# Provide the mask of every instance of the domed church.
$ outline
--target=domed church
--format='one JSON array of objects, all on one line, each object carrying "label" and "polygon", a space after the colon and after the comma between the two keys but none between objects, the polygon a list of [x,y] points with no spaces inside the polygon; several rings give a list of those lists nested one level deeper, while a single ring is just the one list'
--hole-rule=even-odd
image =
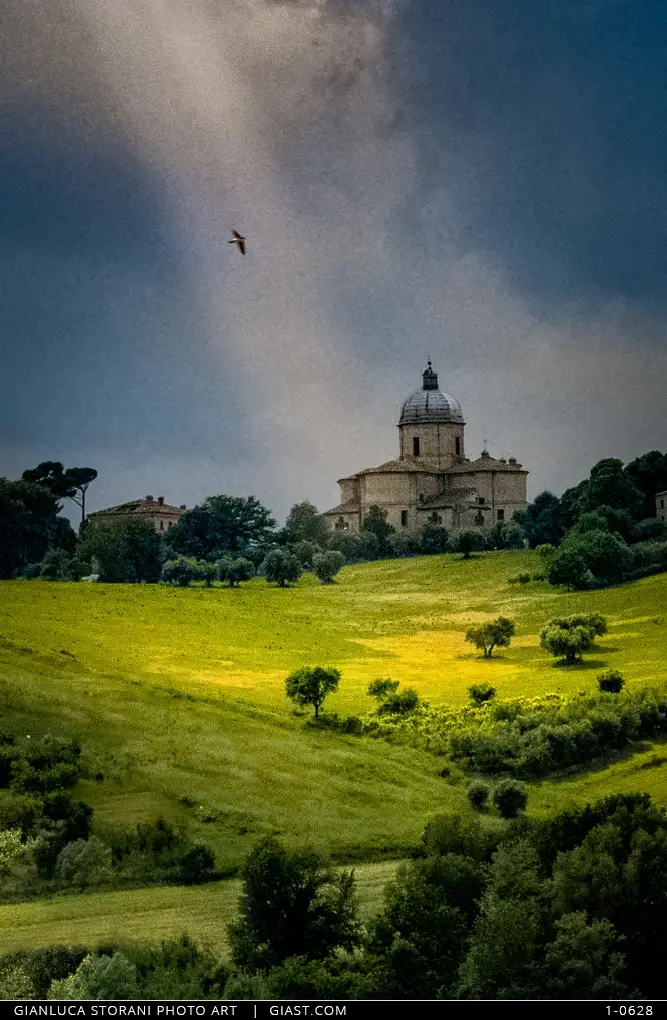
[{"label": "domed church", "polygon": [[421,386],[402,403],[399,425],[399,458],[339,480],[341,503],[323,515],[332,529],[359,532],[363,518],[373,504],[387,511],[387,521],[399,531],[416,533],[429,522],[452,530],[489,527],[498,522],[510,520],[514,512],[527,506],[526,491],[527,472],[514,457],[494,459],[485,448],[477,459],[472,461],[465,457],[464,436],[465,423],[460,403],[439,389],[438,378],[429,360]]}]

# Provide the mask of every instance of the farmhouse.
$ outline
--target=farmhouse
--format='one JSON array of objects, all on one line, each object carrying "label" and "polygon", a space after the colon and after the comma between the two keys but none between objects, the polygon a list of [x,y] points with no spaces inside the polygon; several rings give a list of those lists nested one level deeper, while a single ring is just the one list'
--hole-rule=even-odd
[{"label": "farmhouse", "polygon": [[88,514],[87,519],[90,524],[94,524],[124,518],[138,519],[150,522],[154,527],[156,531],[165,531],[179,520],[186,509],[185,504],[177,507],[166,504],[163,496],[159,496],[156,501],[152,495],[148,495],[143,499],[139,499]]},{"label": "farmhouse", "polygon": [[362,520],[371,505],[377,505],[387,512],[387,522],[399,530],[416,532],[429,522],[452,529],[488,527],[497,522],[510,520],[514,512],[527,507],[526,490],[527,472],[514,457],[495,459],[486,449],[472,462],[465,455],[463,413],[459,402],[439,389],[437,375],[429,361],[422,378],[422,386],[403,402],[399,420],[399,458],[339,480],[340,504],[323,514],[332,529],[359,532]]},{"label": "farmhouse", "polygon": [[667,523],[667,490],[656,494],[656,514],[657,518]]}]

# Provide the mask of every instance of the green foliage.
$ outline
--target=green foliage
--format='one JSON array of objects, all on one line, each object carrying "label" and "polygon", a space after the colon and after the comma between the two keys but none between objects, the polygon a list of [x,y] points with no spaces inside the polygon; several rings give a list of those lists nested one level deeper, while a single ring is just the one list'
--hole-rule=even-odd
[{"label": "green foliage", "polygon": [[577,516],[588,511],[595,510],[602,506],[627,511],[633,519],[638,519],[641,514],[643,499],[642,494],[628,474],[624,471],[622,461],[612,458],[608,458],[597,463],[591,470],[589,480],[585,484],[577,500]]},{"label": "green foliage", "polygon": [[508,584],[523,584],[530,583],[531,579],[531,575],[526,572],[508,577]]},{"label": "green foliage", "polygon": [[327,668],[319,667],[302,667],[294,671],[287,677],[285,682],[287,697],[297,705],[304,707],[312,705],[315,711],[315,717],[318,717],[319,709],[329,693],[334,692],[338,688],[341,675],[339,670],[331,667]]},{"label": "green foliage", "polygon": [[[329,529],[325,519],[317,510],[313,504],[307,500],[293,506],[287,517],[284,530],[285,541],[290,544],[306,542],[322,548],[326,545],[329,534]],[[311,565],[302,561],[305,568]],[[295,549],[295,555],[299,555]]]},{"label": "green foliage", "polygon": [[481,810],[486,806],[490,793],[490,788],[488,784],[481,780],[473,780],[469,782],[466,793],[468,800],[473,808],[477,810]]},{"label": "green foliage", "polygon": [[479,649],[483,650],[484,657],[491,658],[494,646],[505,647],[509,646],[511,638],[515,632],[515,623],[510,619],[499,615],[495,620],[477,627],[469,628],[466,633],[465,640],[473,644]]},{"label": "green foliage", "polygon": [[496,808],[503,818],[515,818],[519,811],[525,809],[528,797],[526,783],[511,779],[502,779],[497,785],[493,794],[493,801]]},{"label": "green foliage", "polygon": [[[80,577],[74,577],[71,568],[73,559],[69,553],[64,548],[48,550],[40,566],[39,576],[47,580],[78,580]],[[80,573],[76,568],[74,573]]]},{"label": "green foliage", "polygon": [[411,688],[407,688],[400,692],[390,694],[382,700],[377,710],[379,715],[407,715],[415,711],[420,706],[420,700],[416,691]]},{"label": "green foliage", "polygon": [[10,578],[23,569],[26,564],[41,561],[47,550],[54,542],[59,530],[56,517],[59,507],[56,499],[47,487],[26,480],[16,481],[0,478],[0,578]]},{"label": "green foliage", "polygon": [[596,636],[600,636],[606,633],[607,627],[606,620],[598,614],[577,614],[566,617],[552,619],[541,632],[540,637],[541,646],[548,650],[555,656],[564,658],[567,664],[573,664],[587,651],[593,647]]},{"label": "green foliage", "polygon": [[239,583],[250,579],[254,576],[255,570],[252,562],[244,557],[239,557],[235,559],[231,557],[224,557],[217,561],[216,567],[219,580],[224,581],[231,587],[238,585]]},{"label": "green foliage", "polygon": [[42,949],[19,950],[0,957],[0,981],[5,992],[5,996],[9,998],[7,984],[8,979],[12,981],[15,989],[19,987],[29,987],[32,991],[26,994],[27,998],[45,999],[51,982],[60,980],[75,972],[87,954],[87,950],[80,948],[70,948],[57,945]]},{"label": "green foliage", "polygon": [[184,512],[178,522],[169,529],[167,543],[174,552],[204,560],[215,561],[227,553],[247,555],[248,546],[264,547],[273,539],[275,531],[275,521],[254,496],[244,498],[216,495],[206,499],[204,503]]},{"label": "green foliage", "polygon": [[115,952],[111,955],[94,956],[87,955],[74,974],[64,979],[51,982],[47,996],[49,1000],[122,1000],[138,998],[138,990],[136,969],[122,952]]},{"label": "green foliage", "polygon": [[294,555],[281,549],[277,548],[269,552],[263,562],[261,570],[269,581],[277,583],[279,587],[284,587],[290,582],[297,582],[302,572],[301,565]]},{"label": "green foliage", "polygon": [[641,518],[653,518],[655,513],[655,494],[667,490],[667,455],[658,451],[650,451],[627,465],[625,471],[642,495],[643,500],[640,512]]},{"label": "green foliage", "polygon": [[50,490],[57,499],[70,498],[82,509],[82,522],[85,518],[85,500],[87,491],[91,483],[96,479],[98,474],[95,469],[83,467],[70,468],[65,470],[62,463],[49,461],[41,463],[35,468],[23,472],[22,480],[39,484]]},{"label": "green foliage", "polygon": [[26,738],[21,742],[11,746],[11,772],[10,787],[14,792],[44,794],[75,785],[81,774],[81,747],[77,740],[67,740],[48,734],[39,739]]},{"label": "green foliage", "polygon": [[[304,570],[313,570],[314,557],[322,554],[324,550],[321,546],[313,542],[306,540],[301,540],[290,546],[289,550],[293,553],[302,566]],[[342,561],[344,563],[344,556]]]},{"label": "green foliage", "polygon": [[214,871],[215,861],[213,854],[203,846],[199,845],[193,847],[185,853],[180,862],[179,879],[183,884],[201,884],[211,880]]},{"label": "green foliage", "polygon": [[387,521],[387,511],[376,505],[371,505],[362,520],[361,531],[370,533],[375,536],[378,544],[378,551],[382,556],[388,551],[388,537],[396,531]]},{"label": "green foliage", "polygon": [[330,550],[324,553],[320,553],[315,555],[312,563],[314,571],[319,580],[323,583],[332,583],[335,576],[343,566],[344,562],[344,558],[341,552],[334,550]]},{"label": "green foliage", "polygon": [[34,846],[32,840],[25,841],[20,828],[0,830],[0,876],[8,876],[17,868],[31,863]]},{"label": "green foliage", "polygon": [[400,558],[417,555],[421,550],[419,539],[415,536],[401,532],[396,532],[388,536],[387,541],[387,555],[391,557]]},{"label": "green foliage", "polygon": [[482,683],[473,685],[468,688],[469,697],[471,704],[479,706],[492,699],[496,693],[496,688],[487,683]]},{"label": "green foliage", "polygon": [[99,563],[100,581],[117,583],[156,582],[161,576],[163,557],[161,539],[150,522],[129,518],[119,518],[104,522],[88,523],[79,548],[79,558],[85,561],[96,559]]},{"label": "green foliage", "polygon": [[432,523],[427,523],[423,528],[420,535],[420,544],[421,552],[428,555],[439,554],[443,554],[448,550],[449,542],[449,535],[446,529],[439,525]]},{"label": "green foliage", "polygon": [[583,590],[593,586],[595,580],[587,565],[585,560],[578,547],[565,546],[556,551],[547,565],[547,577],[550,584],[555,585],[563,585],[572,590]]},{"label": "green foliage", "polygon": [[462,553],[462,557],[465,561],[470,558],[472,552],[481,551],[484,547],[484,537],[482,533],[473,531],[466,530],[457,533],[452,536],[450,540],[450,547],[452,551]]},{"label": "green foliage", "polygon": [[597,679],[599,690],[604,692],[615,693],[620,693],[625,684],[625,679],[619,671],[611,669],[599,674]]},{"label": "green foliage", "polygon": [[384,701],[388,697],[396,693],[400,682],[389,678],[378,678],[370,683],[367,692],[368,695],[375,698],[380,702]]},{"label": "green foliage", "polygon": [[516,514],[515,518],[521,525],[531,548],[535,548],[547,544],[555,547],[559,544],[566,530],[566,526],[560,501],[556,496],[546,490],[537,496],[533,502],[526,509]]},{"label": "green foliage", "polygon": [[633,543],[642,542],[663,542],[667,541],[667,524],[662,520],[656,517],[651,517],[638,522],[632,527],[631,540]]},{"label": "green foliage", "polygon": [[239,966],[259,970],[273,966],[293,956],[300,956],[310,959],[323,959],[338,947],[351,948],[358,940],[359,934],[357,922],[353,873],[334,872],[312,851],[290,854],[275,837],[269,836],[260,841],[247,857],[242,873],[244,892],[240,902],[240,919],[230,926],[229,934],[233,960]]},{"label": "green foliage", "polygon": [[86,840],[80,839],[66,844],[57,857],[54,875],[64,885],[81,889],[102,884],[110,880],[112,876],[111,850],[95,835]]},{"label": "green foliage", "polygon": [[187,587],[191,582],[203,579],[203,573],[200,563],[193,557],[180,556],[173,559],[167,560],[162,567],[162,580],[168,583],[175,584],[182,587]]}]

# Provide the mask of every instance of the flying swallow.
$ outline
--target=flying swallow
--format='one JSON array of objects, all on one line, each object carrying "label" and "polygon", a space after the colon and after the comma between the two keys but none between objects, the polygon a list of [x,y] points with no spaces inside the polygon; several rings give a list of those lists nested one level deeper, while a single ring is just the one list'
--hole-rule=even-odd
[{"label": "flying swallow", "polygon": [[239,250],[240,250],[241,254],[245,255],[245,244],[246,238],[236,230],[233,230],[234,238],[227,243],[232,243],[237,245]]}]

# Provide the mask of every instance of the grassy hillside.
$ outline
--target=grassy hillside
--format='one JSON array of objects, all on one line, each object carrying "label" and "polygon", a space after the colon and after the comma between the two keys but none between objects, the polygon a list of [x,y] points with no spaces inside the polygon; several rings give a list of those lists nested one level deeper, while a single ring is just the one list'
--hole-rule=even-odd
[{"label": "grassy hillside", "polygon": [[[200,942],[207,942],[214,951],[224,957],[227,951],[226,927],[236,914],[241,888],[240,880],[233,879],[197,887],[165,887],[58,897],[52,900],[14,905],[0,905],[0,955],[21,948],[31,949],[56,944],[94,948],[120,940],[153,942],[188,934]],[[396,866],[393,862],[359,865],[355,870],[360,917],[367,919],[381,908],[383,888],[394,876]]]},{"label": "grassy hillside", "polygon": [[[372,706],[364,691],[372,678],[386,675],[410,684],[432,702],[463,703],[469,683],[491,680],[501,697],[592,688],[601,668],[621,668],[630,687],[661,679],[666,648],[667,574],[601,592],[562,594],[545,584],[508,585],[508,576],[541,567],[535,553],[505,552],[462,561],[460,557],[426,557],[345,567],[336,585],[322,586],[309,574],[295,588],[280,590],[257,579],[238,590],[25,582],[0,583],[0,704],[8,726],[20,733],[56,732],[81,737],[92,776],[76,791],[94,806],[97,825],[122,826],[163,813],[215,850],[219,867],[234,868],[259,834],[273,830],[292,843],[313,842],[341,860],[395,858],[416,841],[429,815],[464,804],[464,788],[439,778],[439,761],[428,754],[375,741],[309,730],[285,703],[283,677],[302,664],[332,664],[342,669],[341,691],[327,700],[327,709],[362,714]],[[548,618],[576,611],[597,611],[610,618],[610,630],[582,667],[560,668],[539,646],[539,631]],[[463,641],[466,627],[500,613],[516,619],[517,638],[488,662]],[[620,781],[620,773],[608,772],[609,783]],[[661,769],[646,770],[656,782]],[[572,786],[577,799],[585,788]]]}]

